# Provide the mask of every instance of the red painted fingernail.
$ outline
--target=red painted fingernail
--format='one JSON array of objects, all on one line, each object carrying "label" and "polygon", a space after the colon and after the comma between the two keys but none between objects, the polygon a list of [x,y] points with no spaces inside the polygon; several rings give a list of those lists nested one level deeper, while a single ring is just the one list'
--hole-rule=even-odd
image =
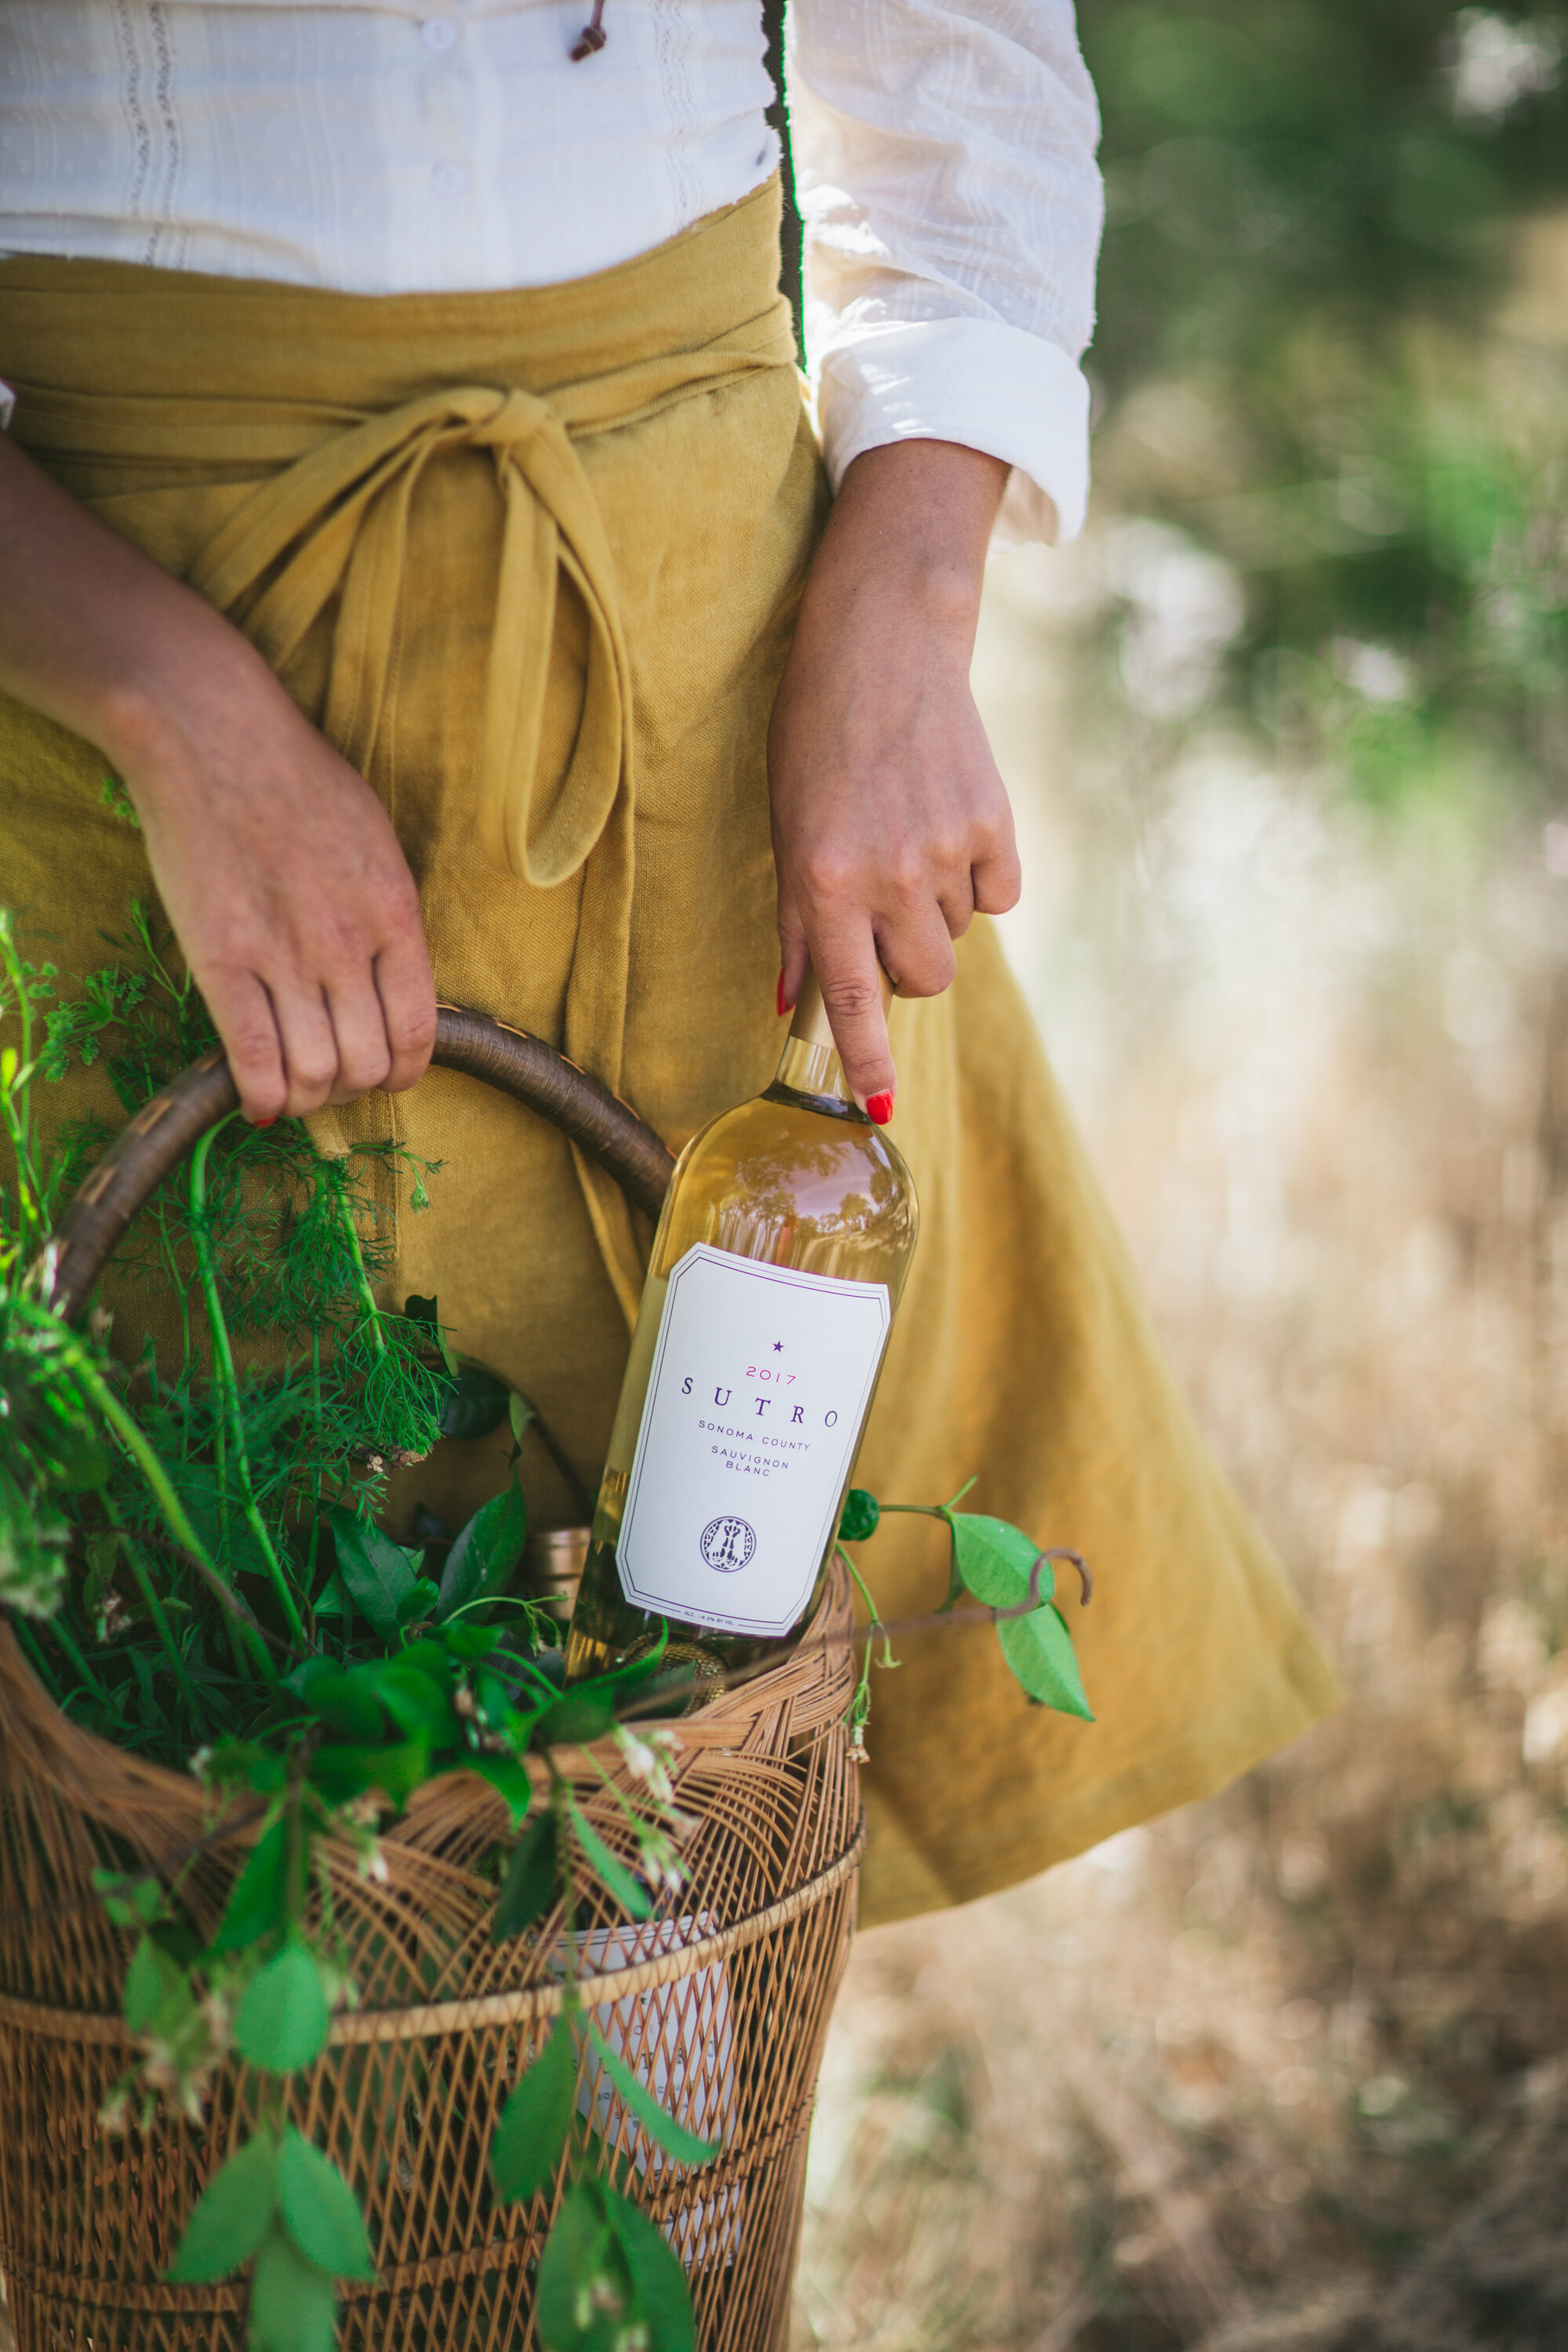
[{"label": "red painted fingernail", "polygon": [[879,1126],[887,1124],[892,1116],[894,1096],[890,1089],[868,1097],[866,1107],[868,1114],[872,1122]]},{"label": "red painted fingernail", "polygon": [[258,1119],[251,1122],[256,1129],[263,1129],[268,1128],[276,1123],[276,1116],[264,1119]]},{"label": "red painted fingernail", "polygon": [[783,1018],[792,1010],[785,991],[785,978],[782,969],[778,977],[776,993],[776,1007],[778,1017]]}]

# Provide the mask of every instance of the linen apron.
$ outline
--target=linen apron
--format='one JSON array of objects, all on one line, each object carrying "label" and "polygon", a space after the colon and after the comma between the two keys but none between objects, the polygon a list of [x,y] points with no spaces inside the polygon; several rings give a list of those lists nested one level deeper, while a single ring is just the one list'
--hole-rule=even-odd
[{"label": "linen apron", "polygon": [[[629,265],[563,285],[510,292],[370,297],[116,265],[31,258],[0,264],[0,370],[18,389],[15,438],[95,513],[228,613],[384,801],[419,886],[439,993],[545,1036],[612,1085],[679,1150],[700,1122],[767,1084],[782,1042],[765,767],[766,723],[827,498],[779,293],[777,183]],[[969,1504],[1088,1555],[1098,1577],[1092,1607],[1068,1604],[1097,1722],[1088,1726],[1027,1706],[984,1628],[909,1638],[901,1672],[874,1676],[862,1923],[982,1895],[1233,1778],[1336,1703],[1336,1686],[1280,1573],[1198,1440],[1150,1332],[1128,1265],[989,923],[962,941],[952,990],[892,1012],[900,1087],[893,1132],[919,1189],[922,1232],[856,1479],[889,1501],[942,1501],[976,1473]],[[610,1182],[543,1122],[458,1075],[435,1071],[409,1095],[376,1095],[311,1123],[329,1149],[391,1134],[440,1167],[421,1215],[389,1179],[378,1204],[396,1245],[387,1299],[435,1294],[457,1346],[532,1397],[592,1492],[605,1453],[649,1236]],[[106,961],[134,896],[153,897],[138,835],[101,803],[102,755],[19,704],[0,698],[0,895],[68,980]],[[944,1546],[933,1522],[894,1518],[859,1555],[886,1618],[924,1613],[946,1592]],[[502,1438],[443,1449],[419,1475],[423,1497],[452,1517],[502,1484]],[[536,1525],[569,1518],[565,1489],[531,1448],[522,1469]],[[57,1090],[61,1113],[119,1115],[97,1068]],[[120,1292],[114,1343],[133,1357],[149,1308]]]}]

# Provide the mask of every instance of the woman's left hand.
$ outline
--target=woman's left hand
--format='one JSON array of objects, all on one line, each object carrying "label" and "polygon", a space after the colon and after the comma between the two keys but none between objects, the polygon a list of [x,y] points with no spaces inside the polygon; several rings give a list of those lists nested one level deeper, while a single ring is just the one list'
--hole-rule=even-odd
[{"label": "woman's left hand", "polygon": [[953,945],[977,911],[1000,914],[1017,903],[1021,880],[1011,810],[971,693],[969,677],[986,545],[1008,472],[1004,463],[951,443],[912,440],[868,451],[849,466],[811,572],[769,730],[769,766],[784,1001],[794,1003],[809,961],[819,982],[850,1090],[879,1121],[889,1116],[896,1083],[880,996],[878,961],[907,996],[940,994],[955,973]]}]

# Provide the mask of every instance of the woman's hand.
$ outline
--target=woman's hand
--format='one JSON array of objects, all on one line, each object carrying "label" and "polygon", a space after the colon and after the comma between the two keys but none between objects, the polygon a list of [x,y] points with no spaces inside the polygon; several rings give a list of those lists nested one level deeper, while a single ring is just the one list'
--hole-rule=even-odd
[{"label": "woman's hand", "polygon": [[1007,475],[1005,464],[954,444],[914,440],[869,450],[849,466],[810,575],[771,723],[769,763],[784,999],[793,1003],[809,961],[818,979],[851,1092],[879,1119],[889,1116],[896,1082],[879,992],[879,961],[905,996],[940,994],[954,977],[953,944],[977,911],[1000,914],[1016,903],[1021,882],[1011,811],[970,690],[969,676],[986,545]]},{"label": "woman's hand", "polygon": [[377,796],[305,719],[247,639],[197,596],[89,515],[0,437],[0,686],[99,744],[121,775],[141,818],[150,864],[169,919],[226,1046],[247,1117],[260,1123],[348,1100],[371,1087],[406,1088],[424,1073],[435,1037],[434,988],[415,883]]}]

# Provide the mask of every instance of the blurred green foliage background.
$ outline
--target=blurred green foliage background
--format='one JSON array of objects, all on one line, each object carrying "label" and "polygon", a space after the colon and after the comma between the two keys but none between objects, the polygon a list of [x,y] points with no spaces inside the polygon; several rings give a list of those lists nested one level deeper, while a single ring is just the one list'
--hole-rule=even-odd
[{"label": "blurred green foliage background", "polygon": [[[1103,107],[1108,215],[1092,372],[1099,394],[1100,507],[1152,517],[1227,566],[1234,611],[1208,614],[1212,677],[1139,677],[1138,655],[1118,673],[1136,706],[1172,723],[1220,696],[1266,732],[1290,763],[1332,758],[1356,792],[1388,801],[1459,761],[1552,798],[1568,783],[1568,260],[1562,268],[1561,347],[1495,331],[1500,300],[1521,271],[1521,221],[1561,214],[1568,241],[1568,15],[1500,12],[1410,0],[1079,0],[1080,36]],[[1151,598],[1138,572],[1180,546],[1147,537],[1112,579],[1123,623]],[[1107,652],[1126,642],[1106,623]]]}]

